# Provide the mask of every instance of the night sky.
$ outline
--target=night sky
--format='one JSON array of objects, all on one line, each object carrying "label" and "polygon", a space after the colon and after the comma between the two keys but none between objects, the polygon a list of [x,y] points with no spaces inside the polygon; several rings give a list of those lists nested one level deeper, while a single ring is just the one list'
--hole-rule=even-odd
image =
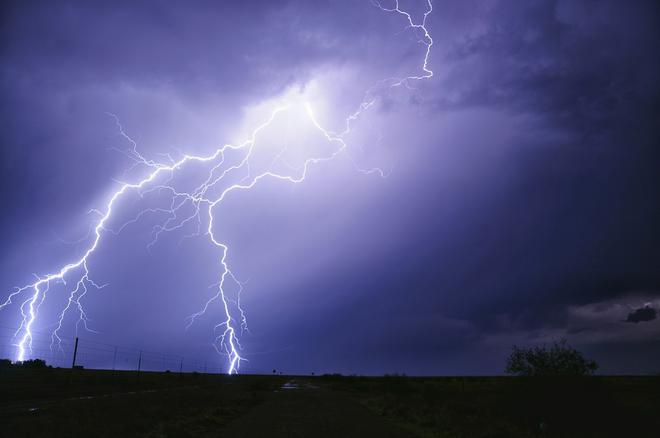
[{"label": "night sky", "polygon": [[[660,9],[655,1],[585,0],[436,0],[426,26],[434,41],[428,64],[435,76],[403,86],[373,88],[374,105],[353,123],[346,154],[313,166],[301,185],[266,178],[250,190],[231,194],[215,215],[214,234],[229,246],[227,260],[235,276],[245,283],[241,301],[251,331],[241,334],[241,372],[333,372],[365,374],[500,374],[512,345],[533,345],[563,338],[598,362],[602,373],[660,373]],[[0,29],[2,108],[0,163],[0,298],[82,256],[98,216],[121,183],[143,179],[148,169],[136,167],[126,154],[133,146],[121,133],[112,113],[146,159],[158,161],[188,153],[208,155],[223,144],[243,142],[281,100],[294,95],[311,99],[322,126],[337,132],[379,79],[421,75],[425,48],[402,15],[382,11],[368,0],[256,2],[50,2],[3,2]],[[154,230],[167,216],[155,212],[115,233],[106,231],[89,263],[91,277],[105,289],[91,289],[82,300],[93,333],[77,327],[80,338],[206,359],[223,366],[227,361],[212,348],[213,328],[224,316],[217,301],[187,330],[187,318],[212,297],[220,273],[219,254],[204,235],[182,239],[194,232],[194,224],[163,235],[151,246]],[[330,148],[304,115],[292,115],[256,139],[261,151],[276,151],[289,141],[294,161]],[[52,285],[35,321],[35,332],[50,333],[76,280]],[[114,230],[160,200],[143,200],[133,192],[118,204],[108,227]],[[22,298],[0,310],[0,324],[5,328],[19,327]],[[399,2],[418,23],[427,7],[424,0]],[[61,337],[73,338],[78,315],[75,309],[65,316]],[[2,355],[14,355],[11,339],[2,338]],[[180,178],[191,181],[203,171],[193,166]],[[387,177],[355,170],[382,168]],[[271,156],[265,153],[255,170]]]}]

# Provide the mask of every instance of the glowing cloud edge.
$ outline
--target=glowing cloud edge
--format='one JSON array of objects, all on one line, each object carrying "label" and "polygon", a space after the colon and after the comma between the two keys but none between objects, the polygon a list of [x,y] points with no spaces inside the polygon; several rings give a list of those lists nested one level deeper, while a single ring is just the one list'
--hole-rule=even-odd
[{"label": "glowing cloud edge", "polygon": [[[344,130],[338,134],[326,129],[318,121],[310,104],[305,102],[306,113],[315,128],[319,130],[328,142],[337,146],[329,155],[306,159],[297,177],[274,172],[269,170],[252,177],[248,176],[224,189],[214,198],[208,198],[206,194],[232,170],[248,168],[258,135],[275,121],[278,115],[288,109],[287,105],[276,108],[267,120],[252,131],[249,139],[237,145],[226,144],[208,156],[186,155],[176,161],[170,158],[170,164],[160,163],[147,159],[138,152],[136,143],[125,133],[117,117],[113,115],[121,135],[132,144],[133,148],[124,153],[135,162],[129,170],[141,165],[153,170],[147,176],[135,183],[122,183],[106,203],[104,212],[93,210],[101,216],[94,228],[92,242],[79,259],[65,265],[55,272],[39,277],[32,283],[16,288],[0,306],[0,310],[12,304],[19,295],[27,293],[28,297],[20,305],[22,320],[14,335],[17,350],[15,360],[24,361],[28,351],[32,351],[33,327],[52,282],[60,282],[66,285],[66,276],[79,270],[74,289],[70,293],[65,307],[59,314],[57,327],[51,333],[51,350],[61,347],[60,330],[67,312],[74,306],[78,311],[79,317],[76,328],[80,322],[88,330],[87,324],[88,318],[80,301],[91,287],[99,289],[106,287],[91,280],[88,261],[98,248],[103,232],[118,233],[126,226],[137,221],[152,209],[146,209],[115,231],[106,227],[120,198],[131,190],[143,194],[155,190],[166,190],[172,193],[172,202],[169,209],[162,210],[173,215],[187,203],[194,207],[194,212],[172,227],[169,220],[163,225],[156,227],[153,245],[161,233],[179,229],[192,220],[197,219],[200,225],[200,209],[203,205],[208,211],[208,224],[205,234],[221,252],[220,263],[222,269],[216,292],[199,311],[188,317],[188,328],[199,317],[205,313],[214,301],[220,300],[223,306],[225,319],[214,327],[216,335],[213,345],[218,352],[228,356],[227,374],[237,373],[244,358],[240,354],[241,346],[236,331],[247,330],[247,321],[240,303],[241,285],[227,264],[228,246],[216,238],[213,229],[215,219],[214,210],[231,192],[251,189],[264,178],[278,179],[296,184],[305,181],[310,167],[318,163],[332,160],[348,148],[344,138],[351,130],[351,124],[375,104],[378,92],[386,88],[402,86],[410,88],[410,82],[433,78],[433,72],[428,66],[433,40],[427,29],[427,18],[433,11],[432,0],[426,0],[427,8],[420,23],[415,23],[409,12],[400,9],[399,1],[395,0],[393,8],[385,8],[378,0],[372,0],[372,4],[383,11],[402,15],[408,22],[407,28],[412,29],[419,37],[418,41],[425,46],[425,54],[421,70],[423,74],[381,80],[367,91],[357,110],[346,117]],[[180,192],[170,185],[160,184],[144,192],[139,192],[162,175],[172,174],[190,162],[202,162],[215,163],[209,172],[207,180],[191,192]],[[245,150],[245,156],[238,164],[228,167],[218,176],[213,175],[224,164],[225,152],[231,150]],[[228,279],[238,284],[239,289],[235,303],[239,313],[238,318],[232,316],[225,286]],[[385,172],[377,168],[366,170],[357,168],[365,174],[376,173],[385,177]]]}]

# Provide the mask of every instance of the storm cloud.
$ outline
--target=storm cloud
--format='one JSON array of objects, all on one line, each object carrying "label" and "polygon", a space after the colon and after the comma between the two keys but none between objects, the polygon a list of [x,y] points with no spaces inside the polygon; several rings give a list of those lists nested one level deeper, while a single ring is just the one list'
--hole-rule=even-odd
[{"label": "storm cloud", "polygon": [[[509,346],[567,337],[572,344],[591,353],[605,372],[657,372],[657,321],[643,305],[656,299],[660,285],[657,251],[660,241],[659,111],[660,93],[660,15],[656,1],[573,0],[509,1],[436,1],[428,25],[435,42],[430,59],[434,79],[382,93],[373,109],[356,123],[351,143],[359,164],[392,170],[386,179],[361,175],[347,159],[317,167],[305,185],[263,184],[251,194],[228,201],[217,230],[232,247],[230,260],[239,278],[247,280],[243,301],[251,328],[243,339],[246,371],[381,373],[398,371],[410,374],[501,373]],[[226,142],[239,141],[258,122],[253,109],[291,90],[319,89],[328,108],[326,122],[337,129],[378,79],[418,72],[422,53],[416,37],[399,17],[378,10],[369,1],[220,2],[3,2],[0,29],[2,112],[0,255],[0,296],[80,253],[83,239],[95,217],[86,213],[101,206],[132,163],[116,151],[130,148],[108,113],[115,114],[146,157],[208,151]],[[110,286],[85,298],[96,334],[84,334],[91,339],[219,360],[208,339],[220,309],[186,331],[185,319],[210,297],[209,285],[217,281],[217,255],[198,239],[183,242],[175,234],[147,252],[153,224],[147,221],[108,239],[92,265],[97,280]],[[17,327],[17,312],[1,312],[3,326]],[[47,331],[54,317],[46,302],[42,330]],[[419,19],[425,2],[405,2]],[[66,297],[63,290],[49,296],[53,303]],[[135,197],[121,211],[127,220]]]},{"label": "storm cloud", "polygon": [[649,306],[646,306],[641,308],[636,309],[627,316],[626,322],[636,323],[655,320],[657,316],[657,310]]}]

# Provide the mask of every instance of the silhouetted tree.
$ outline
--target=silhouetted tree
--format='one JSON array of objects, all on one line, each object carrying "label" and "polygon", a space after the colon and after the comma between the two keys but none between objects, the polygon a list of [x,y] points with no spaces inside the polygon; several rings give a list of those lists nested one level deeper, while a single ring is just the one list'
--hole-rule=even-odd
[{"label": "silhouetted tree", "polygon": [[46,368],[48,367],[45,361],[46,360],[38,359],[29,359],[31,360],[26,360],[22,362],[20,362],[20,366],[26,368]]},{"label": "silhouetted tree", "polygon": [[509,374],[514,374],[520,376],[581,376],[593,374],[598,367],[597,362],[585,358],[582,353],[567,344],[566,340],[562,340],[558,342],[554,342],[549,348],[547,345],[525,348],[514,346],[511,354],[508,359],[505,371]]}]

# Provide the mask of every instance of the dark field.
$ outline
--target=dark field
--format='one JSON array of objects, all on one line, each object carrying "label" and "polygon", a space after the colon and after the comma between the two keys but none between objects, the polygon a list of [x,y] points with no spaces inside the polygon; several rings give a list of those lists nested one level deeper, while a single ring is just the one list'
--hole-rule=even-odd
[{"label": "dark field", "polygon": [[443,378],[307,376],[229,376],[205,374],[145,373],[88,370],[11,368],[0,370],[0,430],[3,436],[182,437],[427,437],[632,436],[660,436],[660,377],[598,377],[548,380],[496,377]]}]

